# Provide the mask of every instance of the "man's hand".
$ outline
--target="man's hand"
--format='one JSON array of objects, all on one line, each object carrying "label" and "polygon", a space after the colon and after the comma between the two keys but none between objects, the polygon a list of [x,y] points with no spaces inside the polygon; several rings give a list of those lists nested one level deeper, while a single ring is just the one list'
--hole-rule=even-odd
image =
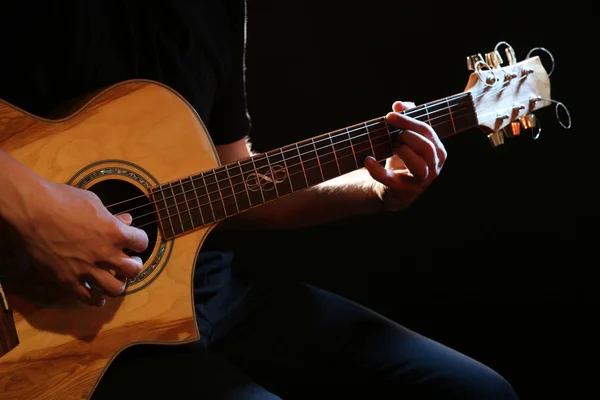
[{"label": "man's hand", "polygon": [[385,209],[392,211],[404,209],[411,205],[440,173],[448,154],[433,128],[427,124],[405,115],[399,113],[414,106],[414,103],[402,102],[394,102],[392,111],[386,117],[387,122],[395,127],[404,131],[398,136],[394,151],[395,155],[387,160],[385,168],[380,165],[374,158],[370,157],[365,160],[365,167],[376,182],[374,182],[374,189],[380,199],[384,201]]},{"label": "man's hand", "polygon": [[132,221],[130,215],[113,216],[103,205],[100,200],[94,193],[69,186],[44,181],[41,185],[42,191],[36,193],[35,199],[29,198],[21,204],[21,212],[13,225],[20,235],[24,248],[40,271],[54,279],[63,287],[87,304],[101,306],[105,303],[104,295],[119,296],[125,289],[125,278],[133,278],[141,272],[143,264],[140,258],[127,256],[122,250],[128,249],[138,252],[145,250],[148,244],[148,237],[144,231],[130,226]]}]

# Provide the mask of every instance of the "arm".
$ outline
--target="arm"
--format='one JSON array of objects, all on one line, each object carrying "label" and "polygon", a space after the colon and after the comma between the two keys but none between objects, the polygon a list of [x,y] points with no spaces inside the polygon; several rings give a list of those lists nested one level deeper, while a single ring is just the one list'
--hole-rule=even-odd
[{"label": "arm", "polygon": [[[387,160],[385,168],[372,158],[365,161],[365,168],[350,173],[285,197],[257,208],[245,212],[222,222],[221,227],[239,229],[284,229],[314,225],[351,217],[404,209],[415,201],[439,174],[446,158],[446,151],[436,134],[430,126],[424,123],[398,113],[409,107],[409,103],[396,102],[393,106],[393,112],[387,115],[387,122],[404,130],[395,148],[395,156]],[[249,156],[251,152],[245,139],[232,144],[216,147],[223,165]]]},{"label": "arm", "polygon": [[[84,302],[93,305],[104,305],[104,295],[116,296],[122,293],[125,287],[124,278],[133,278],[142,270],[142,261],[138,258],[124,255],[123,248],[141,252],[147,247],[148,239],[144,231],[131,227],[131,216],[127,215],[116,217],[109,213],[95,193],[66,185],[54,183],[42,178],[5,152],[0,151],[0,222],[7,223],[18,245],[30,258],[34,266],[56,280],[61,286]],[[116,272],[118,276],[111,275],[111,269]]]},{"label": "arm", "polygon": [[13,226],[20,220],[24,220],[24,215],[18,205],[31,196],[39,186],[41,178],[18,162],[6,152],[0,150],[0,220],[8,223]]}]

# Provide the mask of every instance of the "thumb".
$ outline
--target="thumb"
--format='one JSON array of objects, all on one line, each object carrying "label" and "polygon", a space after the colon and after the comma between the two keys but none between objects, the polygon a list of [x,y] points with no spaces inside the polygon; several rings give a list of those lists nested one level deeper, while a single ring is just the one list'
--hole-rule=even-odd
[{"label": "thumb", "polygon": [[373,179],[389,187],[394,184],[394,176],[393,172],[385,168],[378,163],[373,157],[370,156],[365,158],[365,167]]},{"label": "thumb", "polygon": [[131,225],[133,219],[131,215],[132,214],[125,213],[124,214],[120,214],[116,215],[117,218],[127,225]]}]

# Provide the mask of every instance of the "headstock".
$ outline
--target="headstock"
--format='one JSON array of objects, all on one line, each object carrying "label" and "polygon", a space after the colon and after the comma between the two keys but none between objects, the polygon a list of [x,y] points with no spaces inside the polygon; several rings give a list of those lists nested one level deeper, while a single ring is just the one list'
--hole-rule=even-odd
[{"label": "headstock", "polygon": [[505,42],[500,42],[492,52],[485,54],[485,58],[478,54],[467,57],[467,66],[472,71],[465,90],[471,93],[473,99],[473,103],[479,126],[487,135],[492,145],[497,146],[504,143],[504,139],[520,135],[522,129],[536,129],[537,120],[533,112],[551,104],[549,75],[538,56],[529,57],[522,61],[517,61],[512,47],[507,45],[505,51],[508,65],[502,66],[503,61],[497,48]]}]

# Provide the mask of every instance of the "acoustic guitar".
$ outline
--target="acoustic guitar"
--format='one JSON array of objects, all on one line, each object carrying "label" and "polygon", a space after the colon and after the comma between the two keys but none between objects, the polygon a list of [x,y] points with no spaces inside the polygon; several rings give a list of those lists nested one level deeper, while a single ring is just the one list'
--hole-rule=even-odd
[{"label": "acoustic guitar", "polygon": [[[132,80],[113,85],[96,94],[78,109],[62,119],[45,119],[0,100],[0,148],[46,179],[95,192],[113,214],[130,212],[136,226],[145,230],[150,238],[148,249],[139,255],[145,262],[141,275],[128,281],[124,295],[109,299],[103,308],[88,306],[76,301],[31,270],[26,257],[21,257],[11,246],[1,246],[0,257],[5,276],[4,287],[0,291],[1,324],[0,329],[0,399],[5,400],[80,399],[89,398],[113,359],[126,348],[138,344],[179,345],[199,340],[200,334],[195,321],[192,280],[196,258],[208,234],[221,220],[363,167],[364,157],[371,156],[382,161],[393,155],[394,140],[401,132],[380,117],[307,139],[226,165],[220,164],[215,148],[203,123],[191,105],[173,89],[154,81]],[[516,124],[530,126],[534,111],[551,104],[549,75],[537,55],[518,62],[513,59],[505,66],[496,49],[484,57],[477,55],[468,58],[471,70],[466,88],[461,92],[406,110],[405,114],[430,124],[442,138],[477,127],[484,131],[495,146],[520,132]]]}]

